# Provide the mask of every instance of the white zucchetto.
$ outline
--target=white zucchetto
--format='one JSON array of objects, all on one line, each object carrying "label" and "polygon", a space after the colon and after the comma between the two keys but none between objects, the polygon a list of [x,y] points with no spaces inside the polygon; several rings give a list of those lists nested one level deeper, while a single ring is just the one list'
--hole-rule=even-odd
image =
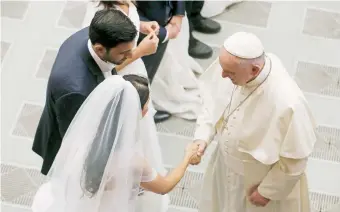
[{"label": "white zucchetto", "polygon": [[224,48],[231,54],[240,58],[247,59],[252,59],[256,58],[260,56],[264,53],[264,48],[261,41],[260,40],[257,36],[251,33],[245,32],[237,32],[226,39],[224,43]]}]

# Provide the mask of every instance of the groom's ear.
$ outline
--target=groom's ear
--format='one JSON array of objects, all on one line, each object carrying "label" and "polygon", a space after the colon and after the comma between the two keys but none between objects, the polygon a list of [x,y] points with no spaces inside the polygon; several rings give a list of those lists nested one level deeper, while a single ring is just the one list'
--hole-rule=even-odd
[{"label": "groom's ear", "polygon": [[98,56],[102,58],[106,53],[106,49],[103,45],[99,44],[94,44],[93,47],[94,50]]}]

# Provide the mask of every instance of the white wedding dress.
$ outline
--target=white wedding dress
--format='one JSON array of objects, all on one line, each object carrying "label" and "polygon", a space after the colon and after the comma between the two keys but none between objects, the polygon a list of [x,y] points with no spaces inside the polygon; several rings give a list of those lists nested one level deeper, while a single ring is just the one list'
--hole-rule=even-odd
[{"label": "white wedding dress", "polygon": [[205,1],[203,7],[201,11],[201,14],[203,17],[210,18],[214,16],[216,16],[222,13],[226,10],[226,8],[233,4],[238,3],[236,2],[241,2],[241,0],[222,0],[218,1],[214,0],[203,0]]},{"label": "white wedding dress", "polygon": [[156,109],[166,111],[178,117],[186,119],[193,120],[197,118],[198,111],[200,107],[201,101],[198,90],[198,81],[194,73],[195,72],[199,74],[203,72],[203,71],[199,64],[188,54],[189,40],[189,24],[186,16],[183,18],[181,30],[177,38],[169,41],[166,51],[155,76],[151,86],[153,94],[153,101]]},{"label": "white wedding dress", "polygon": [[[153,168],[160,174],[165,175],[167,172],[165,168],[164,168],[160,145],[158,139],[156,126],[153,117],[156,111],[153,106],[152,101],[149,101],[149,111],[142,120],[142,124],[143,128],[141,132],[142,139],[147,139],[152,145],[145,151],[148,151],[148,155],[152,155],[155,156],[151,159],[149,159]],[[142,76],[147,77],[147,72],[144,64],[141,59],[137,59],[137,60],[128,65],[117,73],[120,75],[135,74]],[[170,200],[167,194],[162,196],[150,193],[151,192],[147,192],[140,198],[147,199],[152,199],[157,206],[153,207],[155,211],[159,212],[166,211]],[[94,15],[97,10],[103,9],[102,5],[98,7],[98,2],[89,2],[88,5],[86,14],[83,23],[83,27],[89,26]],[[122,10],[118,7],[115,8],[120,10],[129,17],[136,27],[139,32],[140,24],[139,16],[135,6],[130,2],[128,15]],[[145,210],[141,206],[139,210],[141,212]],[[137,47],[138,34],[135,40]],[[151,99],[155,98],[154,97],[152,92]],[[154,212],[149,209],[148,209],[149,212]]]},{"label": "white wedding dress", "polygon": [[[198,91],[198,80],[193,72],[200,74],[204,71],[196,61],[188,54],[189,40],[189,24],[186,16],[183,18],[181,30],[177,38],[169,41],[166,51],[151,86],[153,93],[153,100],[155,109],[167,111],[172,114],[185,119],[193,120],[197,118],[197,114],[201,104],[201,98]],[[223,13],[227,7],[236,2],[236,0],[214,1],[216,0],[205,0],[201,13],[202,16],[208,18]]]}]

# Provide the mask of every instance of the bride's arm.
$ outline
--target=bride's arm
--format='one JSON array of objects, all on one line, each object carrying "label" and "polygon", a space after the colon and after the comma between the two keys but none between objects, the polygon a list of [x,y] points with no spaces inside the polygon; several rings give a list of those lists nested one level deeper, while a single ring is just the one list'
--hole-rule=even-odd
[{"label": "bride's arm", "polygon": [[189,165],[189,160],[183,160],[179,165],[166,176],[165,177],[158,174],[157,175],[154,180],[153,180],[149,182],[142,182],[141,185],[143,188],[149,191],[159,194],[166,194],[170,192],[180,181],[183,177],[186,170]]},{"label": "bride's arm", "polygon": [[145,189],[152,192],[160,194],[166,194],[170,192],[180,181],[183,177],[187,168],[191,162],[191,161],[197,153],[198,147],[196,144],[191,144],[187,147],[185,156],[181,163],[166,176],[161,176],[160,174],[156,174],[156,177],[149,181],[145,181],[141,183],[141,186]]},{"label": "bride's arm", "polygon": [[132,53],[131,57],[126,59],[122,64],[115,66],[116,71],[118,72],[124,68],[128,65],[140,58],[144,56],[143,53],[142,49],[138,46],[137,46]]},{"label": "bride's arm", "polygon": [[118,72],[131,63],[144,56],[152,54],[156,52],[158,44],[158,40],[159,41],[156,35],[152,33],[151,33],[145,37],[140,43],[133,51],[131,57],[126,59],[123,63],[115,67]]}]

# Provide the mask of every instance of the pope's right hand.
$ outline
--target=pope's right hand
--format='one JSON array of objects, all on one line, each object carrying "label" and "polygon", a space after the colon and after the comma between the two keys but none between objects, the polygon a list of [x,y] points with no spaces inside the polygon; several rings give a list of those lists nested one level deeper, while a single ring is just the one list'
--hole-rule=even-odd
[{"label": "pope's right hand", "polygon": [[186,148],[185,153],[185,155],[184,160],[190,164],[194,165],[194,164],[197,159],[198,144],[194,143],[189,143]]},{"label": "pope's right hand", "polygon": [[201,158],[204,154],[205,150],[207,146],[207,143],[205,141],[201,140],[197,140],[193,142],[192,145],[196,146],[196,154],[191,158],[190,163],[192,165],[197,165],[201,162]]},{"label": "pope's right hand", "polygon": [[203,140],[195,140],[194,143],[198,145],[197,155],[199,156],[203,156],[205,151],[207,147],[207,142]]}]

